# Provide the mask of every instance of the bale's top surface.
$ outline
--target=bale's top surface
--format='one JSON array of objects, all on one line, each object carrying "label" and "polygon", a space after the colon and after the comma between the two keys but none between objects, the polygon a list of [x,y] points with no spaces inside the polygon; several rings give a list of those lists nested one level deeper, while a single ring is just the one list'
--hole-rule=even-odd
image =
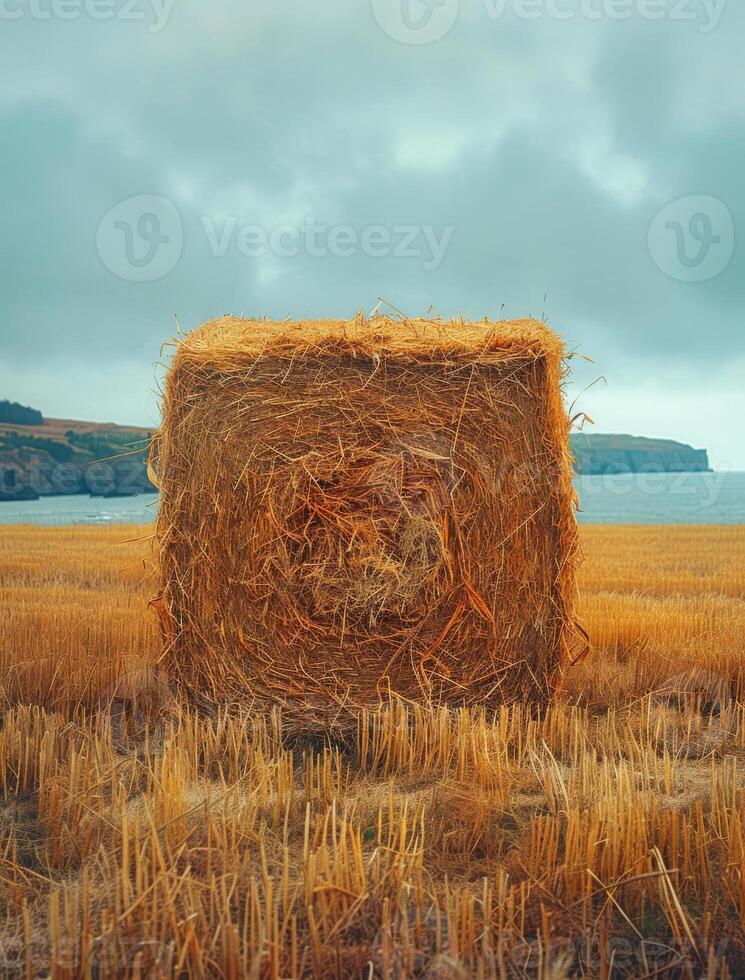
[{"label": "bale's top surface", "polygon": [[487,364],[514,358],[549,356],[561,357],[565,351],[560,337],[544,324],[532,319],[505,321],[480,320],[475,322],[416,319],[396,320],[386,316],[376,316],[368,319],[360,315],[351,320],[331,319],[282,322],[226,316],[208,322],[187,334],[179,346],[179,357],[228,363],[237,356],[254,358],[331,353],[368,357],[376,356],[481,361]]}]

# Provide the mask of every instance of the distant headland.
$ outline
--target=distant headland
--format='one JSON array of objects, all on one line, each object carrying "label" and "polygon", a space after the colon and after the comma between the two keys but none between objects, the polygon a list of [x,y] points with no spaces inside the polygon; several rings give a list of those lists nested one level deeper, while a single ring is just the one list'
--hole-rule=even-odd
[{"label": "distant headland", "polygon": [[147,470],[147,455],[153,431],[142,427],[49,418],[43,418],[41,412],[9,401],[0,401],[0,500],[25,500],[54,495],[84,494],[106,497],[130,496],[155,491]]},{"label": "distant headland", "polygon": [[677,441],[620,434],[593,434],[578,432],[571,435],[571,447],[575,460],[575,469],[580,474],[642,473],[665,472],[709,472],[708,452]]}]

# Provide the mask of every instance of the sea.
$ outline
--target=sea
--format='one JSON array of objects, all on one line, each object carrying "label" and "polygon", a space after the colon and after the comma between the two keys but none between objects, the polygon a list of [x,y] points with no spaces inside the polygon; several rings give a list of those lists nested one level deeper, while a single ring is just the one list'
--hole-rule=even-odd
[{"label": "sea", "polygon": [[[745,473],[716,471],[707,473],[659,473],[577,476],[575,482],[579,503],[578,519],[582,523],[613,524],[745,524]],[[47,496],[34,501],[0,501],[0,524],[69,525],[150,524],[157,516],[158,498],[155,493],[132,497],[108,498],[82,496]]]}]

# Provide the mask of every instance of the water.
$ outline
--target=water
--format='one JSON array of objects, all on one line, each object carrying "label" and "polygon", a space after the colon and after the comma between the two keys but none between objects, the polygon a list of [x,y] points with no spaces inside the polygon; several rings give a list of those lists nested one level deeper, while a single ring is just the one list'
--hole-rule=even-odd
[{"label": "water", "polygon": [[[650,524],[745,524],[745,473],[717,473],[672,474],[656,473],[577,477],[575,481],[580,499],[581,510],[578,516],[581,523]],[[133,523],[147,524],[154,520],[157,510],[158,496],[150,494],[129,498],[93,498],[85,496],[54,496],[26,502],[0,502],[0,524],[20,523],[50,525]]]},{"label": "water", "polygon": [[144,494],[133,497],[105,498],[82,495],[50,496],[31,501],[0,501],[0,524],[69,525],[86,525],[122,523],[143,524],[151,523],[157,515],[158,494]]},{"label": "water", "polygon": [[708,473],[657,473],[592,476],[580,476],[575,480],[580,500],[581,510],[577,517],[581,523],[644,524],[745,524],[745,473],[712,472]]}]

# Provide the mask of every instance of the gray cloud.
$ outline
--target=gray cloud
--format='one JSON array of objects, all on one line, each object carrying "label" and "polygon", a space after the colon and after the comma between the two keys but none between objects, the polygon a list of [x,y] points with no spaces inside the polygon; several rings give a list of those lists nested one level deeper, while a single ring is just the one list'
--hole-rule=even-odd
[{"label": "gray cloud", "polygon": [[[594,388],[580,402],[605,430],[623,428],[709,444],[717,461],[745,468],[745,451],[732,418],[742,404],[744,256],[739,246],[722,274],[701,282],[679,281],[661,271],[646,247],[650,222],[665,204],[686,195],[711,195],[725,202],[738,232],[745,221],[743,64],[739,49],[745,13],[730,0],[716,29],[703,34],[700,21],[519,18],[510,5],[502,19],[491,20],[482,2],[461,0],[457,21],[441,40],[419,47],[395,42],[378,27],[368,4],[292,2],[273,6],[176,0],[164,30],[151,32],[147,22],[34,20],[29,14],[2,23],[0,71],[0,195],[4,228],[0,274],[3,337],[0,391],[53,413],[149,422],[155,417],[153,364],[178,315],[184,330],[225,311],[281,316],[346,315],[386,297],[404,311],[545,316],[597,364],[578,371],[574,390],[603,372],[609,389]],[[202,219],[219,232],[227,226],[300,227],[309,217],[327,228],[350,225],[358,237],[368,226],[425,226],[438,235],[452,225],[452,236],[439,267],[427,268],[427,255],[310,254],[244,256],[232,238],[222,258],[211,251]],[[152,282],[130,282],[109,271],[95,249],[99,221],[117,203],[142,194],[164,196],[179,210],[183,232],[183,253],[171,272]]]}]

